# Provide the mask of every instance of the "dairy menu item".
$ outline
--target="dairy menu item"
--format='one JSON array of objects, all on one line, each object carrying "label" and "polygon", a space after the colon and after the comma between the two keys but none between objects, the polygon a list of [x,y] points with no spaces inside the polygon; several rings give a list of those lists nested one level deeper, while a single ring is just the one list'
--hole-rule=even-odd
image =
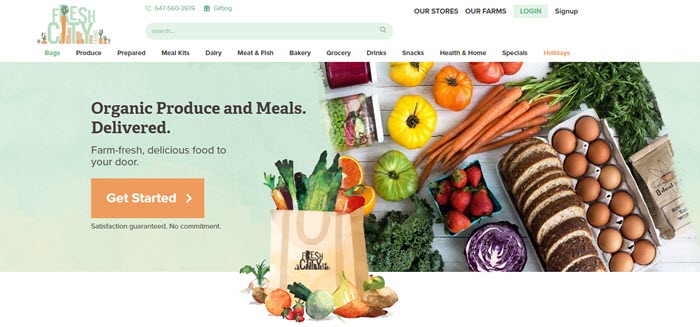
[{"label": "dairy menu item", "polygon": [[690,228],[690,219],[688,210],[682,197],[674,170],[673,159],[674,153],[668,136],[664,135],[629,158],[630,162],[634,169],[634,174],[653,217],[654,221],[662,236],[667,239],[671,239]]}]

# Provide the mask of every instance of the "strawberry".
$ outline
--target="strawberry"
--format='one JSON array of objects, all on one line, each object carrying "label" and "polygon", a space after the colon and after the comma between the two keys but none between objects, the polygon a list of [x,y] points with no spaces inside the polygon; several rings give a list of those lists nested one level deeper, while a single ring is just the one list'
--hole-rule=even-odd
[{"label": "strawberry", "polygon": [[468,167],[465,173],[466,173],[466,177],[468,184],[472,187],[477,188],[482,178],[482,173],[479,167],[475,165],[471,165],[473,166]]},{"label": "strawberry", "polygon": [[440,205],[445,205],[449,204],[450,200],[450,197],[452,190],[451,190],[449,181],[445,180],[441,180],[443,181],[440,181],[437,187],[437,191],[435,194],[435,198],[436,202]]},{"label": "strawberry", "polygon": [[450,232],[454,234],[458,233],[463,230],[469,228],[471,223],[468,217],[462,213],[454,210],[449,210],[446,216],[446,223],[448,228]]},{"label": "strawberry", "polygon": [[466,213],[468,208],[471,201],[471,194],[466,188],[462,188],[452,192],[450,198],[450,203],[454,209],[462,213]]},{"label": "strawberry", "polygon": [[453,171],[453,172],[450,177],[450,180],[453,187],[459,189],[464,187],[467,183],[467,176],[464,170],[458,168]]},{"label": "strawberry", "polygon": [[471,202],[469,207],[469,211],[471,215],[475,217],[488,216],[492,215],[493,209],[493,204],[490,199],[488,195],[488,191],[485,189],[480,189],[472,195]]}]

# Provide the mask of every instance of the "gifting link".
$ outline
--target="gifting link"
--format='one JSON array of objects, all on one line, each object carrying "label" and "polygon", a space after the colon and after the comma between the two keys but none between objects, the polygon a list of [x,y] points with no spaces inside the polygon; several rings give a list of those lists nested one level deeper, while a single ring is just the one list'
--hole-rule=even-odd
[{"label": "gifting link", "polygon": [[91,182],[91,218],[204,218],[204,178],[93,178]]}]

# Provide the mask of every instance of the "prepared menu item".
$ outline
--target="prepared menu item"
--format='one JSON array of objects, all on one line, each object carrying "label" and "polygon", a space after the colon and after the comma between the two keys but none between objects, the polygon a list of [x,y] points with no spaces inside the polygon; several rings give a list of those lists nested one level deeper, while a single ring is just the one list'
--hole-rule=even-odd
[{"label": "prepared menu item", "polygon": [[365,146],[369,146],[376,142],[382,142],[384,137],[382,129],[379,104],[376,95],[368,97],[363,94],[357,94],[349,96],[331,99],[324,102],[323,107],[327,110],[330,124],[330,133],[331,141],[336,151],[340,152],[346,150]]},{"label": "prepared menu item", "polygon": [[569,173],[570,180],[574,185],[578,197],[585,203],[585,217],[593,236],[596,250],[610,271],[637,271],[642,270],[658,262],[659,235],[642,195],[622,155],[607,121],[598,119],[595,110],[589,109],[553,127],[548,136],[549,141],[553,144],[558,133],[573,130],[577,138],[574,152],[567,154],[559,152],[557,156],[566,169],[570,157],[585,157],[585,172],[581,175]]},{"label": "prepared menu item", "polygon": [[605,267],[596,250],[591,232],[586,221],[584,205],[575,192],[571,180],[566,174],[554,148],[540,138],[530,138],[515,143],[504,155],[499,164],[499,173],[519,213],[525,227],[528,231],[547,271],[606,271]]},{"label": "prepared menu item", "polygon": [[333,89],[350,86],[371,83],[375,77],[374,68],[371,63],[367,62],[325,62],[325,73],[329,88]]},{"label": "prepared menu item", "polygon": [[676,234],[684,232],[690,228],[689,212],[681,195],[674,169],[673,159],[674,153],[668,136],[663,136],[658,139],[629,158],[630,163],[634,169],[635,177],[639,183],[642,194],[653,214],[654,222],[665,239],[673,239]]}]

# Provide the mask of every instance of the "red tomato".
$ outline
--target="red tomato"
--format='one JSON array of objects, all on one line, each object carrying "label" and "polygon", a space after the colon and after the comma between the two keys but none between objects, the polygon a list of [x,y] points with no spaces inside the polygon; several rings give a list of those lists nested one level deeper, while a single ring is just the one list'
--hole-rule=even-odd
[{"label": "red tomato", "polygon": [[490,84],[497,83],[504,74],[504,69],[500,62],[471,62],[470,65],[471,70],[476,80],[482,83]]},{"label": "red tomato", "polygon": [[523,62],[504,62],[502,64],[504,72],[507,75],[513,75],[517,73],[519,71],[523,64]]}]

